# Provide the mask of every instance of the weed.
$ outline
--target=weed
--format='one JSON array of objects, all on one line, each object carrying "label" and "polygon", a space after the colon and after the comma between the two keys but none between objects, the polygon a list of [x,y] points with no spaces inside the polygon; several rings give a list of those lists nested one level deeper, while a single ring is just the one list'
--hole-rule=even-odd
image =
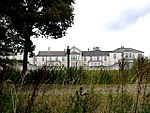
[{"label": "weed", "polygon": [[96,111],[96,110],[98,107],[100,103],[98,99],[98,97],[94,92],[93,90],[85,92],[84,91],[82,87],[81,87],[78,92],[77,90],[74,96],[71,96],[71,105],[68,107],[71,109],[67,110],[70,112],[68,113],[91,113],[95,111]]}]

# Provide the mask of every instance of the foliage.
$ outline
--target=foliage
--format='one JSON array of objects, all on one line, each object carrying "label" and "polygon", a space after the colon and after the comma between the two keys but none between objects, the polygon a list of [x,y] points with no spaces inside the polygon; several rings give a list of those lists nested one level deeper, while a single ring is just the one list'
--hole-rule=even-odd
[{"label": "foliage", "polygon": [[[72,67],[68,69],[64,68],[53,68],[45,70],[46,72],[46,75],[44,79],[44,83],[47,84],[62,84],[66,85],[73,84],[71,85],[76,84],[80,85],[85,84],[115,84],[117,80],[116,76],[117,72],[118,71],[98,70],[84,70],[86,69],[82,68],[83,67],[77,68]],[[24,82],[26,84],[34,84],[34,81],[40,77],[44,72],[41,71],[43,70],[39,69],[37,70],[30,70],[26,76]]]},{"label": "foliage", "polygon": [[93,90],[85,92],[84,93],[82,86],[79,90],[78,92],[77,90],[74,96],[71,96],[71,106],[70,104],[68,112],[71,113],[90,113],[96,111],[97,107],[98,109],[99,104],[99,100],[96,98],[98,97],[94,92]]},{"label": "foliage", "polygon": [[150,96],[149,92],[146,96],[146,99],[144,104],[143,105],[142,110],[138,113],[149,113],[150,111]]},{"label": "foliage", "polygon": [[110,107],[111,107],[109,111],[113,111],[115,113],[130,113],[133,109],[134,101],[133,96],[129,95],[131,94],[124,93],[123,95],[121,94],[118,95],[113,97],[113,99],[112,103]]},{"label": "foliage", "polygon": [[[105,69],[97,70],[87,70],[81,67],[79,68],[72,68],[74,67],[68,69],[64,68],[48,68],[45,66],[36,70],[30,70],[26,76],[24,80],[24,86],[19,86],[19,81],[21,78],[21,71],[13,69],[13,67],[9,65],[3,65],[4,70],[0,71],[1,76],[0,81],[1,90],[0,95],[0,106],[0,110],[4,112],[15,112],[22,113],[32,112],[38,113],[42,112],[51,113],[49,112],[58,113],[89,113],[93,112],[97,113],[101,112],[110,113],[130,113],[134,112],[143,113],[149,113],[150,105],[150,98],[148,90],[149,84],[148,86],[149,80],[149,69],[150,67],[149,60],[145,58],[140,58],[135,61],[133,67],[130,69],[123,69],[118,71],[116,70],[103,70]],[[126,88],[130,88],[131,84],[131,91]],[[104,84],[102,85],[96,85],[98,84]],[[56,85],[57,87],[52,87]],[[93,85],[95,87],[92,89]],[[81,88],[78,90],[79,86]],[[132,80],[128,79],[132,78]],[[126,77],[128,78],[121,78]]]},{"label": "foliage", "polygon": [[6,35],[7,29],[3,27],[2,28],[0,24],[0,56],[5,56],[9,54],[9,52],[12,52],[13,48],[12,47],[12,43],[10,39],[8,39],[8,37]]},{"label": "foliage", "polygon": [[[76,84],[80,85],[85,84],[119,84],[121,80],[123,80],[121,76],[119,78],[119,71],[115,70],[85,70],[85,69],[81,67],[82,68],[74,68],[72,67],[68,69],[60,68],[56,68],[46,69],[45,71],[40,68],[36,70],[32,70],[28,71],[27,75],[26,75],[24,80],[24,84],[33,84],[38,80],[40,79],[41,75],[43,75],[43,73],[46,73],[46,75],[43,79],[45,84],[62,84],[66,85],[73,84],[71,85]],[[19,83],[19,81],[21,77],[21,71],[13,69],[10,71],[9,78],[13,83]],[[127,74],[129,75],[127,82],[126,80],[126,84],[134,83],[136,82],[138,78],[135,78],[135,76],[133,72],[131,72]],[[148,84],[149,83],[149,79],[147,79]],[[129,80],[129,78],[131,79],[133,80]]]},{"label": "foliage", "polygon": [[[19,46],[21,45],[24,52],[23,67],[24,72],[26,72],[27,68],[28,54],[28,52],[30,52],[30,56],[34,56],[33,51],[35,47],[32,42],[31,37],[46,36],[46,37],[50,36],[55,39],[60,38],[66,35],[66,30],[70,27],[72,26],[74,17],[72,4],[74,3],[74,0],[12,0],[1,0],[0,3],[0,21],[3,28],[7,28],[7,31],[14,35],[9,39],[10,42],[10,39],[17,43],[15,44]],[[5,37],[4,40],[6,39]]]},{"label": "foliage", "polygon": [[0,99],[2,100],[0,100],[2,108],[0,109],[4,112],[6,112],[11,113],[9,112],[13,111],[11,98],[11,94],[9,86],[7,84],[3,84],[3,92],[1,96],[0,94],[1,98]]}]

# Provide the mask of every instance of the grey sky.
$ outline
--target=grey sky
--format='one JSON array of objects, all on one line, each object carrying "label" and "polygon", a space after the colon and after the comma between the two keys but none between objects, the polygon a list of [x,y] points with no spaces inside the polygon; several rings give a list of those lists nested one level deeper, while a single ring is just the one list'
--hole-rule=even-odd
[{"label": "grey sky", "polygon": [[74,9],[75,17],[74,24],[71,29],[70,27],[67,31],[67,35],[65,37],[56,40],[51,38],[47,39],[40,38],[36,39],[32,39],[36,45],[36,53],[41,50],[48,50],[49,45],[51,49],[52,50],[62,50],[66,48],[68,46],[75,46],[82,50],[88,50],[89,47],[90,51],[94,46],[98,46],[102,50],[113,50],[119,47],[123,46],[132,48],[140,50],[145,52],[146,55],[150,55],[150,4],[150,0],[75,0],[76,4],[74,5],[75,11]]},{"label": "grey sky", "polygon": [[124,11],[121,13],[119,18],[115,18],[118,19],[112,22],[108,23],[107,30],[122,30],[127,27],[131,25],[131,24],[135,24],[139,18],[141,18],[145,16],[146,15],[150,14],[150,4],[145,4],[145,6],[140,8],[134,7],[130,8],[132,9],[126,9],[128,10]]}]

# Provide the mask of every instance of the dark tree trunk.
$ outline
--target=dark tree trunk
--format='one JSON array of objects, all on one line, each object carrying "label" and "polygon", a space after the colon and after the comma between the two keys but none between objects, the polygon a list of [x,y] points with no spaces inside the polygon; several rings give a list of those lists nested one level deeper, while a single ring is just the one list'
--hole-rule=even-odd
[{"label": "dark tree trunk", "polygon": [[23,74],[25,74],[27,70],[28,57],[28,47],[26,43],[25,46],[24,50],[23,63]]},{"label": "dark tree trunk", "polygon": [[29,47],[28,44],[29,46],[28,42],[29,43],[27,39],[25,40],[24,49],[23,62],[23,69],[22,73],[21,84],[23,84],[25,76],[26,76],[27,69],[28,57],[28,50],[29,52],[28,47]]},{"label": "dark tree trunk", "polygon": [[67,47],[67,66],[68,70],[70,66],[70,50],[68,45]]},{"label": "dark tree trunk", "polygon": [[4,112],[3,111],[3,101],[4,101],[2,97],[3,97],[3,88],[4,76],[5,74],[3,70],[4,70],[3,67],[0,66],[0,113]]}]

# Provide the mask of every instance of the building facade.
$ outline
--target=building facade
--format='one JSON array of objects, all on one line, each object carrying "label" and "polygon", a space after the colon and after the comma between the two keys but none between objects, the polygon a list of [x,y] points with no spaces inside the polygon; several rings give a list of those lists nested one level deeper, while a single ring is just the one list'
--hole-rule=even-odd
[{"label": "building facade", "polygon": [[[89,51],[82,51],[78,48],[74,46],[71,48],[70,49],[70,55],[69,62],[71,67],[78,67],[82,66],[88,68],[96,68],[103,67],[111,69],[118,69],[119,67],[118,65],[120,60],[121,60],[123,56],[126,60],[127,61],[131,63],[135,60],[134,59],[138,58],[138,56],[143,56],[144,54],[144,52],[132,48],[128,48],[122,47],[118,48],[112,51],[103,51],[98,48],[100,47],[94,47],[93,50]],[[67,67],[67,52],[66,50],[62,51],[52,51],[48,50],[50,51],[39,51],[39,52],[33,59],[33,61],[34,65],[39,66],[47,65],[48,66],[54,66],[63,67]]]}]

